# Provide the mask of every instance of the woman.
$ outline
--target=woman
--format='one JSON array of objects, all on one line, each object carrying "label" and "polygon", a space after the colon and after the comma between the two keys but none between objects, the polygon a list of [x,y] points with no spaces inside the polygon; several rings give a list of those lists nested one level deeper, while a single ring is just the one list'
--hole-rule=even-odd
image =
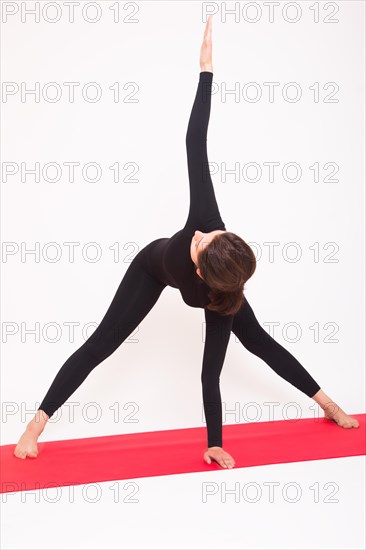
[{"label": "woman", "polygon": [[262,359],[279,375],[319,404],[325,412],[325,417],[333,419],[339,426],[346,428],[358,427],[358,422],[333,403],[302,365],[261,327],[243,293],[245,283],[253,274],[256,268],[255,255],[247,243],[235,234],[227,230],[220,216],[208,167],[206,140],[211,106],[211,91],[213,75],[212,60],[212,17],[208,18],[200,53],[200,72],[198,85],[187,129],[186,140],[190,193],[190,207],[185,227],[170,238],[156,239],[141,250],[130,264],[103,319],[97,329],[85,343],[68,358],[56,376],[33,419],[28,424],[14,451],[18,458],[38,457],[37,441],[49,418],[72,395],[94,368],[114,352],[135,329],[153,307],[165,286],[178,288],[186,305],[205,309],[206,334],[201,378],[208,442],[203,458],[208,464],[213,460],[226,469],[235,466],[234,458],[222,448],[222,410],[219,380],[231,331],[236,335],[245,348]]}]

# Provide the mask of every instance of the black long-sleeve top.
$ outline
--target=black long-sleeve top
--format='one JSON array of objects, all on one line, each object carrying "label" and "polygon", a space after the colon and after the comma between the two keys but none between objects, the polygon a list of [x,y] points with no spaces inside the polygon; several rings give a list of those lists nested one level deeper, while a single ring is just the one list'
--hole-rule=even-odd
[{"label": "black long-sleeve top", "polygon": [[190,196],[190,205],[187,220],[184,227],[170,238],[157,239],[149,252],[149,264],[155,275],[166,284],[179,290],[184,301],[188,306],[204,308],[206,327],[201,379],[203,400],[208,436],[208,447],[217,446],[222,447],[222,407],[219,383],[234,316],[221,315],[206,308],[210,301],[208,297],[209,288],[196,272],[196,267],[190,255],[190,244],[195,231],[210,232],[214,230],[226,230],[217,205],[212,181],[208,169],[207,144],[207,133],[210,114],[213,72],[203,71],[199,75],[199,80],[186,135],[186,143]]}]

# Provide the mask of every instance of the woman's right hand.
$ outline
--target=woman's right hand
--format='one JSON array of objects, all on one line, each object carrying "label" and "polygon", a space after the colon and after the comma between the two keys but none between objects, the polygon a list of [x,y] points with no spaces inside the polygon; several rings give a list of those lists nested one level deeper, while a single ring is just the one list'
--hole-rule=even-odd
[{"label": "woman's right hand", "polygon": [[200,63],[201,71],[206,71],[213,72],[212,61],[212,14],[208,18],[205,29],[203,41],[201,46],[200,55]]}]

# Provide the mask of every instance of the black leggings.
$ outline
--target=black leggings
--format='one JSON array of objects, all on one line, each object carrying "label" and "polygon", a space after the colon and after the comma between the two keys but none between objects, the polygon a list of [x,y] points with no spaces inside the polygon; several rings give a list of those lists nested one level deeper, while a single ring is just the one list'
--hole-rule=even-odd
[{"label": "black leggings", "polygon": [[98,327],[88,339],[70,356],[59,370],[39,408],[45,412],[51,417],[54,413],[74,392],[82,383],[94,368],[107,358],[122,344],[141,322],[155,304],[166,285],[160,282],[149,273],[144,261],[148,252],[148,246],[140,250],[127,269],[108,309]]},{"label": "black leggings", "polygon": [[[52,383],[39,408],[51,417],[79,387],[93,369],[114,352],[138,326],[155,304],[166,285],[154,277],[149,270],[147,261],[150,243],[138,253],[129,266],[104,317],[95,331],[66,361],[60,369]],[[321,388],[318,384],[298,361],[263,329],[257,320],[247,298],[234,318],[232,330],[246,349],[262,359],[280,376],[308,396],[312,397]]]}]

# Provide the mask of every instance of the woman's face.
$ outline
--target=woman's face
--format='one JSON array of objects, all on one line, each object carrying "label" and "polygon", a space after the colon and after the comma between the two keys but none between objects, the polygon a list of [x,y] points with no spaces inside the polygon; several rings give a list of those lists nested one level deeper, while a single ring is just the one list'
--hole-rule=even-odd
[{"label": "woman's face", "polygon": [[216,230],[206,233],[196,230],[192,238],[190,248],[190,253],[192,261],[193,261],[197,267],[197,259],[199,254],[207,244],[209,244],[216,235],[226,232],[222,230]]}]

